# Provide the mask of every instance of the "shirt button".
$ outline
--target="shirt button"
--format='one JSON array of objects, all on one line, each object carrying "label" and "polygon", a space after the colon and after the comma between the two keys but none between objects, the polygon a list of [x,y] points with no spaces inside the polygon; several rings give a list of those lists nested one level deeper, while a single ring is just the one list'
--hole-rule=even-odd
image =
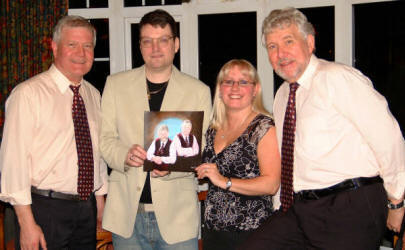
[{"label": "shirt button", "polygon": [[141,187],[137,187],[136,189],[138,192],[141,191]]}]

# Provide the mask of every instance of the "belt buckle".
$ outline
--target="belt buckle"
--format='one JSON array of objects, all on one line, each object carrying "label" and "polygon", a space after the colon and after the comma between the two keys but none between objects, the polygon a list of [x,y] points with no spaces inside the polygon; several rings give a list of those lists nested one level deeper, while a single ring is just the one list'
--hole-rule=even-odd
[{"label": "belt buckle", "polygon": [[51,190],[50,189],[47,195],[50,199],[51,198],[56,199],[58,197],[54,197],[54,194],[55,192]]},{"label": "belt buckle", "polygon": [[297,194],[299,198],[299,199],[306,200],[317,200],[321,198],[316,194],[317,193],[313,190],[305,190],[301,191],[295,194]]},{"label": "belt buckle", "polygon": [[310,190],[308,194],[310,194],[310,198],[308,199],[317,200],[321,198],[317,195],[317,194],[315,190]]},{"label": "belt buckle", "polygon": [[360,180],[359,178],[355,178],[351,180],[351,184],[354,186],[350,188],[352,189],[356,189],[359,188],[362,184],[361,185]]}]

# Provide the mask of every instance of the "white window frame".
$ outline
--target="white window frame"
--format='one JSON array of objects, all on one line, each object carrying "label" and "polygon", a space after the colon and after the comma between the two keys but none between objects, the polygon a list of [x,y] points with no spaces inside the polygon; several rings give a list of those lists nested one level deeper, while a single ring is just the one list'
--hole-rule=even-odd
[{"label": "white window frame", "polygon": [[180,35],[181,53],[180,58],[182,71],[195,77],[199,76],[198,35],[198,15],[203,14],[246,12],[256,11],[257,15],[257,68],[263,84],[263,94],[266,108],[271,111],[274,93],[273,72],[267,58],[267,53],[262,44],[261,30],[262,22],[271,10],[291,6],[299,8],[334,6],[335,12],[335,61],[350,65],[354,64],[353,52],[354,48],[353,23],[353,5],[363,3],[386,2],[395,0],[273,0],[192,0],[188,3],[180,5],[134,7],[123,7],[123,0],[109,0],[109,8],[79,9],[69,9],[69,15],[80,15],[86,18],[109,18],[110,64],[110,70],[111,74],[131,68],[132,56],[130,36],[130,23],[137,23],[144,14],[158,8],[165,9],[174,16],[175,20],[180,22]]}]

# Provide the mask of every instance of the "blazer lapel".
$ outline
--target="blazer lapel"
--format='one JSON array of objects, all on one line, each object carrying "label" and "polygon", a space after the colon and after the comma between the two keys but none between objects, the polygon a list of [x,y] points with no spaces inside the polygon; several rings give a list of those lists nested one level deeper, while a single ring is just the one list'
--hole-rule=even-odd
[{"label": "blazer lapel", "polygon": [[178,76],[179,72],[176,67],[172,66],[172,72],[161,107],[161,111],[175,111],[180,109],[184,103],[182,102],[184,99],[184,89],[182,88],[183,82],[179,81],[179,77]]},{"label": "blazer lapel", "polygon": [[[132,94],[132,99],[135,106],[134,108],[138,111],[141,111],[143,114],[143,111],[149,111],[149,102],[147,97],[147,93],[146,86],[147,86],[144,66],[141,68],[133,74],[132,74],[130,79],[129,84],[130,85],[128,89]],[[135,105],[137,102],[134,100],[139,100],[142,105]],[[136,112],[137,114],[140,112]]]}]

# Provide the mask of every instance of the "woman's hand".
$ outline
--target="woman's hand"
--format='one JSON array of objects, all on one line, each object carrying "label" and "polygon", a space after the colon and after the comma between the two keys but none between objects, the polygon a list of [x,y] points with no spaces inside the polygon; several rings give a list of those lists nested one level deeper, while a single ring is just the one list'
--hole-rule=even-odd
[{"label": "woman's hand", "polygon": [[213,163],[204,163],[197,167],[195,170],[197,173],[197,177],[198,179],[202,179],[206,177],[209,178],[213,185],[217,186],[221,188],[225,189],[227,180],[227,178],[221,175],[218,170],[217,165]]}]

